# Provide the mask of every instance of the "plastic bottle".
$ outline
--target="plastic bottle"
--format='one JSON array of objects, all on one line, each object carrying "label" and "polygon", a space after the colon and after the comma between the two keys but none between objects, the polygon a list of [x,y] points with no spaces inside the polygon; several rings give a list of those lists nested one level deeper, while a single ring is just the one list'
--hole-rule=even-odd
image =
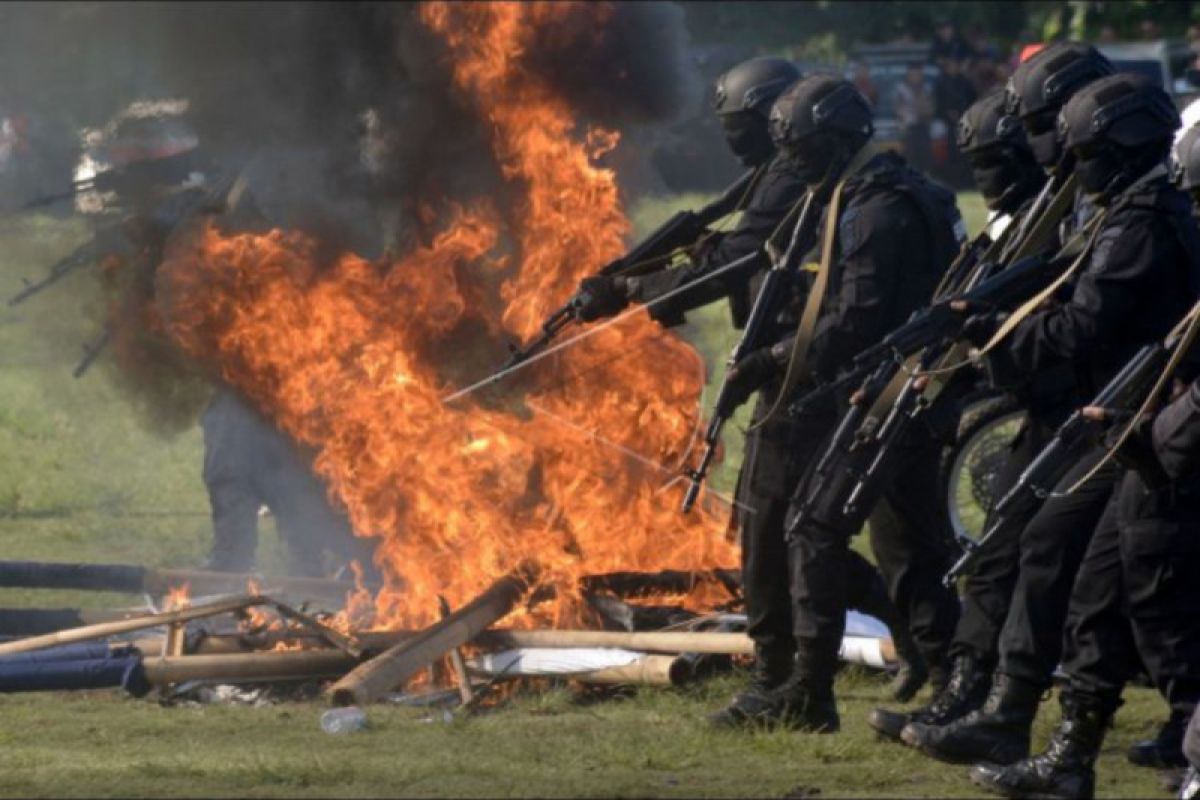
[{"label": "plastic bottle", "polygon": [[320,725],[323,731],[330,734],[343,734],[355,732],[366,727],[367,719],[366,714],[359,708],[355,706],[349,706],[331,709],[323,713],[320,718]]}]

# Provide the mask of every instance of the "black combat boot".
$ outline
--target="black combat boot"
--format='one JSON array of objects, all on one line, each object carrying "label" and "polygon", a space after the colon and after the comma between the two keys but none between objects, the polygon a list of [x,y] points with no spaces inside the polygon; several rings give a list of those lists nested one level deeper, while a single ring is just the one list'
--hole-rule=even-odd
[{"label": "black combat boot", "polygon": [[946,725],[932,725],[916,722],[909,723],[902,731],[901,738],[905,743],[936,759],[952,763],[977,763],[982,761],[1009,765],[1029,755],[1031,729],[1044,687],[998,673],[994,678],[991,691],[982,707]]},{"label": "black combat boot", "polygon": [[795,661],[794,651],[765,648],[756,645],[754,662],[747,687],[736,695],[725,708],[708,716],[709,722],[719,727],[736,727],[751,723],[766,712],[771,705],[770,693],[786,681],[792,673]]},{"label": "black combat boot", "polygon": [[929,666],[919,650],[906,625],[898,625],[890,629],[898,663],[898,667],[890,684],[889,689],[893,700],[903,703],[911,700],[930,678]]},{"label": "black combat boot", "polygon": [[840,721],[832,688],[836,657],[831,665],[819,665],[813,660],[800,656],[791,675],[780,685],[769,691],[744,692],[727,708],[710,717],[710,721],[721,727],[784,727],[792,730],[825,733],[834,733],[840,729]]},{"label": "black combat boot", "polygon": [[1182,751],[1184,737],[1190,715],[1172,710],[1170,715],[1160,728],[1155,738],[1137,742],[1131,746],[1127,752],[1128,761],[1137,766],[1161,769],[1177,769],[1189,765]]},{"label": "black combat boot", "polygon": [[[897,711],[879,708],[873,710],[868,717],[869,725],[882,735],[898,740],[904,727],[911,722],[918,722],[934,725],[946,724],[981,706],[986,697],[991,677],[991,670],[983,665],[982,661],[972,654],[962,654],[953,660],[949,676],[928,705],[910,712]],[[936,690],[939,676],[935,673],[933,677]]]},{"label": "black combat boot", "polygon": [[1044,753],[1024,759],[1012,765],[979,764],[970,770],[970,779],[978,786],[1008,797],[1062,798],[1067,799],[1081,798],[1088,800],[1094,796],[1095,773],[1093,768],[1112,714],[1093,709],[1085,709],[1063,698],[1063,719]]}]

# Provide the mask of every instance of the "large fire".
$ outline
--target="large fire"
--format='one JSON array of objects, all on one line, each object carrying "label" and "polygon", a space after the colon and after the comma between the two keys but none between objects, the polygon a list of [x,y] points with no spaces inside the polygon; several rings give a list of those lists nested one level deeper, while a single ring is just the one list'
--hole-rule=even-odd
[{"label": "large fire", "polygon": [[[348,510],[357,534],[381,539],[375,557],[387,584],[376,600],[377,623],[404,627],[426,625],[438,619],[437,594],[460,606],[526,558],[536,561],[559,599],[538,613],[566,623],[580,613],[576,588],[582,575],[621,570],[704,569],[736,562],[722,513],[679,514],[680,485],[662,489],[672,476],[620,451],[621,447],[668,467],[681,464],[697,429],[703,368],[697,352],[638,314],[533,367],[502,402],[473,395],[449,404],[441,400],[455,388],[443,373],[465,357],[463,328],[492,331],[495,339],[524,339],[573,291],[579,279],[621,253],[628,230],[613,173],[595,162],[617,139],[611,131],[581,130],[571,109],[521,58],[531,34],[580,9],[557,3],[430,3],[421,8],[421,18],[448,45],[456,87],[491,126],[494,156],[516,199],[501,214],[487,197],[457,211],[431,245],[378,264],[347,252],[325,270],[315,267],[315,243],[294,232],[226,236],[209,227],[178,249],[160,271],[160,293],[176,340],[188,353],[218,367],[225,379],[246,393],[290,434],[320,449],[316,467]],[[601,20],[609,8],[598,3],[585,8]]]}]

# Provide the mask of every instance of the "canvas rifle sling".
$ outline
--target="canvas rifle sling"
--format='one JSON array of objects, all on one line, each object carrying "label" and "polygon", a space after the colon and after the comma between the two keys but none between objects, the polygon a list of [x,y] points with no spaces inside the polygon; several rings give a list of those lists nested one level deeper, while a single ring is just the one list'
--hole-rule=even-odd
[{"label": "canvas rifle sling", "polygon": [[[921,353],[916,353],[908,358],[879,395],[863,422],[862,431],[870,431],[887,415],[895,403],[911,375],[917,370],[921,357]],[[977,265],[981,266],[999,257],[1017,226],[1011,223],[987,248],[978,259]],[[957,264],[947,269],[942,283],[934,293],[933,300],[939,300],[947,289],[947,278],[957,271]],[[957,344],[938,363],[949,363],[948,359],[954,354],[956,361],[966,355],[965,350],[959,354]],[[971,249],[969,244],[964,246],[959,258],[965,257]],[[927,401],[931,401],[936,394],[930,396],[928,388],[922,395]]]},{"label": "canvas rifle sling", "polygon": [[828,285],[836,242],[842,195],[845,186],[878,152],[873,144],[864,145],[849,163],[832,194],[828,208],[823,235],[820,260],[814,281],[807,297],[789,358],[781,388],[772,406],[758,423],[752,426],[751,430],[757,429],[772,419],[786,404],[797,385],[808,376],[808,356]]}]

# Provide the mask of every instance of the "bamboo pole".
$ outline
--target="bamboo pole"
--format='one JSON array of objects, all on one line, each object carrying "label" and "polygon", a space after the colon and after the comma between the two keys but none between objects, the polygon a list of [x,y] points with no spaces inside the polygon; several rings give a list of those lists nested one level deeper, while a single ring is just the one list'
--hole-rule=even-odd
[{"label": "bamboo pole", "polygon": [[0,636],[29,636],[43,634],[80,626],[131,618],[147,614],[147,609],[117,609],[105,608],[99,609],[77,608],[0,608]]},{"label": "bamboo pole", "polygon": [[30,637],[0,644],[0,655],[27,652],[54,646],[93,640],[179,622],[183,622],[235,611],[270,602],[269,598],[258,596],[243,596],[166,612],[145,615],[124,620],[94,624],[43,635]]},{"label": "bamboo pole", "polygon": [[657,654],[648,654],[627,665],[604,668],[587,673],[572,675],[571,678],[585,683],[602,684],[636,684],[662,686],[679,686],[688,682],[694,676],[688,660],[680,656]]},{"label": "bamboo pole", "polygon": [[159,686],[194,680],[218,680],[224,682],[268,682],[277,680],[333,677],[342,675],[353,668],[357,662],[355,658],[336,649],[212,655],[193,655],[173,657],[148,657],[142,661],[149,683]]},{"label": "bamboo pole", "polygon": [[495,583],[473,601],[404,642],[391,647],[375,658],[362,664],[331,687],[330,694],[334,705],[368,704],[399,685],[418,671],[448,651],[469,641],[494,622],[508,614],[536,579],[537,569],[527,563]]}]

